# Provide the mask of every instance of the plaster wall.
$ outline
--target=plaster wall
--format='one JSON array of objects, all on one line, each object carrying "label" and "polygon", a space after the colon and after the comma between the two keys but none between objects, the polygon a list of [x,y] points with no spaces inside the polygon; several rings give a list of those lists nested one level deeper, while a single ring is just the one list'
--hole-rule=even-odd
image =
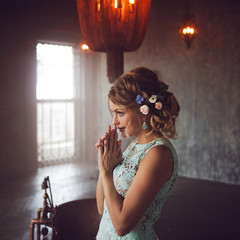
[{"label": "plaster wall", "polygon": [[125,72],[137,66],[145,66],[158,72],[161,79],[170,85],[170,90],[176,95],[181,107],[181,111],[177,126],[179,138],[173,142],[177,149],[179,157],[179,175],[197,178],[214,180],[222,182],[240,184],[239,137],[240,129],[239,125],[240,111],[240,103],[239,99],[240,87],[239,77],[240,73],[240,52],[239,48],[240,40],[240,1],[202,1],[194,0],[190,2],[190,11],[195,14],[195,20],[199,27],[199,36],[192,44],[190,49],[187,49],[185,43],[178,34],[178,28],[183,16],[186,12],[182,1],[153,0],[152,4],[148,29],[143,45],[135,52],[125,53]]},{"label": "plaster wall", "polygon": [[[199,36],[192,44],[190,49],[187,49],[185,43],[178,34],[178,28],[183,16],[186,12],[182,1],[153,0],[148,28],[143,44],[137,51],[124,54],[124,61],[125,72],[138,66],[145,66],[158,72],[160,78],[170,86],[170,90],[176,95],[181,107],[181,112],[177,124],[179,138],[173,142],[177,149],[179,157],[179,175],[229,183],[240,184],[239,138],[240,130],[239,124],[240,114],[240,103],[239,99],[240,87],[239,77],[240,73],[240,52],[239,48],[240,40],[240,2],[222,0],[204,1],[194,0],[190,2],[190,10],[194,15],[199,28]],[[99,119],[104,123],[108,113],[105,105],[108,85],[104,76],[98,83],[102,85],[100,93],[102,112]],[[100,133],[104,129],[99,125]]]}]

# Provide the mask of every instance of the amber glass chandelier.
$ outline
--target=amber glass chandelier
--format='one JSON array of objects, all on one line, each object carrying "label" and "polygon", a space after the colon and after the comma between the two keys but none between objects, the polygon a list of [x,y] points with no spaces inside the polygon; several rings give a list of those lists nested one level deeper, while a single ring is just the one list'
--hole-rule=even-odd
[{"label": "amber glass chandelier", "polygon": [[84,42],[87,44],[92,51],[107,52],[107,74],[110,82],[112,82],[123,73],[123,52],[134,51],[139,48],[144,38],[148,23],[151,0],[77,0],[78,13],[81,31]]}]

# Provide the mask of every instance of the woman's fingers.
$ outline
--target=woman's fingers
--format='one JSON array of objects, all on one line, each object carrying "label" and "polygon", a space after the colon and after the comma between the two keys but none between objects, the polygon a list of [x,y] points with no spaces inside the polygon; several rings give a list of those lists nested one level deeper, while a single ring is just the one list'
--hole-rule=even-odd
[{"label": "woman's fingers", "polygon": [[118,135],[115,129],[114,138],[114,142],[113,151],[116,152],[118,147]]},{"label": "woman's fingers", "polygon": [[99,139],[95,146],[97,147],[98,151],[99,165],[102,170],[113,170],[113,169],[119,162],[119,158],[118,154],[119,150],[118,150],[121,144],[118,141],[118,137],[116,125],[112,128],[109,124],[107,131],[103,137],[99,138]]},{"label": "woman's fingers", "polygon": [[105,135],[100,138],[102,141],[103,141],[108,138],[110,137],[112,131],[115,130],[116,132],[117,128],[115,124],[112,130],[110,125],[108,125],[107,132],[106,130]]},{"label": "woman's fingers", "polygon": [[97,151],[101,143],[101,139],[100,137],[98,141],[95,145],[95,146],[97,149]]},{"label": "woman's fingers", "polygon": [[98,148],[99,153],[102,155],[103,153],[103,149],[104,151],[103,147],[103,143],[100,138],[99,141],[100,142]]},{"label": "woman's fingers", "polygon": [[112,126],[108,125],[107,133],[110,134],[111,132],[111,127]]},{"label": "woman's fingers", "polygon": [[122,150],[121,149],[122,140],[118,140],[117,144],[118,148],[118,149]]},{"label": "woman's fingers", "polygon": [[104,140],[108,138],[109,136],[108,132],[106,132],[104,136],[103,136],[99,139],[98,143],[95,144],[96,147],[98,147],[100,143],[100,141],[101,141],[103,145]]},{"label": "woman's fingers", "polygon": [[113,148],[118,137],[117,131],[117,127],[115,124],[114,126],[111,130],[111,126],[109,124],[107,131],[104,136],[99,139],[103,140],[101,141],[104,142],[104,140],[108,140],[109,146],[108,146],[109,148],[107,149],[111,149]]},{"label": "woman's fingers", "polygon": [[107,138],[108,134],[107,131],[104,136],[100,137],[98,141],[95,145],[96,148],[98,149],[100,145],[100,141],[102,141],[103,144],[103,141]]},{"label": "woman's fingers", "polygon": [[119,140],[117,143],[117,151],[118,155],[122,155],[121,146],[122,140]]},{"label": "woman's fingers", "polygon": [[107,131],[103,137],[101,137],[102,142],[103,141],[104,141],[105,138],[106,140],[108,133],[107,135]]},{"label": "woman's fingers", "polygon": [[117,135],[115,134],[117,134],[115,130],[113,129],[112,128],[109,138],[109,151],[110,149],[113,153],[116,149]]},{"label": "woman's fingers", "polygon": [[108,148],[109,150],[108,146],[109,144],[108,143],[108,139],[105,139],[103,142],[104,150],[104,154],[107,154],[108,152]]}]

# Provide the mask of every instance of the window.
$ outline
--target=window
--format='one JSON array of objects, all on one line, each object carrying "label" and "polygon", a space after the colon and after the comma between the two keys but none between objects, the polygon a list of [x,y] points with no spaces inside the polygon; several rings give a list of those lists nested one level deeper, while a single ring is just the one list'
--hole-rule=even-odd
[{"label": "window", "polygon": [[72,46],[54,45],[52,44],[38,43],[36,48],[37,54],[37,89],[36,93],[37,103],[37,131],[38,153],[38,162],[44,164],[71,161],[77,158],[80,153],[79,143],[78,139],[79,135],[77,131],[78,127],[76,124],[78,121],[76,111],[79,99],[77,95],[78,91],[76,87],[78,86],[77,81],[78,77],[76,76],[77,72],[74,67],[76,63],[76,55]]}]

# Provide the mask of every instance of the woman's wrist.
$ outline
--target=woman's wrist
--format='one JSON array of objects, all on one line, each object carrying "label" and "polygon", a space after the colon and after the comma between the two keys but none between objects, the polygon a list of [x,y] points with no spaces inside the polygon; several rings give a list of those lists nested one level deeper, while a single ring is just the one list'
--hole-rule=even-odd
[{"label": "woman's wrist", "polygon": [[104,171],[100,171],[100,174],[102,178],[112,178],[113,176],[113,171],[107,170],[102,170]]}]

